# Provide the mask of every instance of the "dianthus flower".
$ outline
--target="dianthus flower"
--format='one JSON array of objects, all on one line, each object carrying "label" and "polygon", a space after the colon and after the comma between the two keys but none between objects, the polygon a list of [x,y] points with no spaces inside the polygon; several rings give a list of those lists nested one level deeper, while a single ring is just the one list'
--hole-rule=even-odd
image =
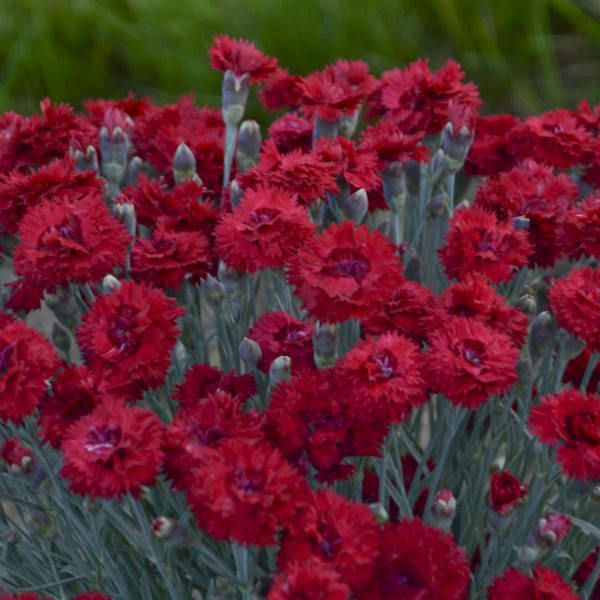
[{"label": "dianthus flower", "polygon": [[91,413],[101,401],[103,396],[98,382],[92,373],[84,365],[67,367],[63,370],[53,379],[51,392],[47,392],[39,405],[40,416],[39,420],[40,432],[43,440],[55,448],[60,448],[63,438],[69,427],[82,417]]},{"label": "dianthus flower", "polygon": [[577,111],[576,115],[580,124],[588,131],[594,135],[598,135],[600,132],[600,103],[598,103],[592,108],[587,100],[583,99],[577,106]]},{"label": "dianthus flower", "polygon": [[272,76],[270,76],[266,83],[259,93],[259,99],[266,108],[270,110],[274,110],[286,107],[290,109],[296,109],[300,106],[302,95],[300,84],[302,77],[290,74],[287,70],[278,68]]},{"label": "dianthus flower", "polygon": [[243,39],[234,39],[226,35],[218,35],[213,38],[213,44],[209,50],[210,61],[213,68],[221,72],[232,71],[237,78],[248,73],[251,82],[258,82],[269,78],[277,70],[277,59],[268,56],[259,51],[254,44]]},{"label": "dianthus flower", "polygon": [[[573,577],[576,582],[579,586],[583,586],[592,574],[598,560],[599,547],[596,547],[583,561],[578,568]],[[598,581],[590,593],[589,600],[600,600],[600,585]]]},{"label": "dianthus flower", "polygon": [[208,448],[199,456],[188,485],[187,499],[199,525],[217,540],[230,540],[249,545],[266,546],[275,545],[277,532],[297,519],[299,510],[306,502],[306,483],[294,468],[284,460],[280,452],[265,442],[245,439],[232,439],[215,448]]},{"label": "dianthus flower", "polygon": [[529,158],[541,163],[545,163],[558,168],[565,169],[575,165],[587,163],[592,150],[592,135],[580,124],[576,115],[571,111],[564,109],[557,109],[538,116],[531,116],[512,129],[508,137],[509,152],[518,160],[523,160]]},{"label": "dianthus flower", "polygon": [[99,195],[103,187],[103,183],[93,171],[89,170],[81,172],[75,171],[73,162],[68,156],[42,166],[35,171],[25,172],[16,170],[0,176],[0,229],[5,233],[16,233],[19,222],[28,209],[39,204],[44,200],[51,200],[65,196],[75,200],[83,199],[91,195]]},{"label": "dianthus flower", "polygon": [[256,384],[252,374],[238,375],[233,371],[227,373],[207,364],[196,364],[187,371],[183,382],[176,387],[173,397],[184,408],[192,408],[207,396],[220,391],[233,395],[243,403],[256,393]]},{"label": "dianthus flower", "polygon": [[286,113],[274,121],[269,128],[268,133],[270,138],[275,144],[279,153],[288,153],[298,149],[304,152],[309,152],[312,147],[313,122],[295,113]]},{"label": "dianthus flower", "polygon": [[220,390],[208,395],[191,407],[178,412],[167,428],[163,448],[165,455],[165,471],[173,482],[174,489],[185,489],[192,470],[204,448],[218,446],[232,438],[257,438],[261,436],[259,416],[253,412],[243,413],[241,400],[226,392]]},{"label": "dianthus flower", "polygon": [[538,565],[534,569],[531,577],[512,567],[501,576],[494,579],[487,596],[487,600],[505,600],[509,598],[513,600],[530,600],[534,598],[542,598],[546,600],[578,600],[578,596],[573,591],[570,585],[556,572],[546,567]]},{"label": "dianthus flower", "polygon": [[506,469],[498,473],[493,473],[490,479],[490,488],[489,499],[493,510],[500,515],[506,515],[512,511],[520,500],[528,495],[528,487],[524,485],[513,475]]},{"label": "dianthus flower", "polygon": [[371,232],[367,226],[356,227],[353,223],[346,221],[340,224],[332,224],[319,235],[307,241],[290,261],[288,276],[290,282],[297,287],[295,291],[310,314],[325,322],[340,322],[350,318],[365,319],[376,313],[380,305],[391,297],[396,288],[403,280],[401,264],[393,244],[377,231]]},{"label": "dianthus flower", "polygon": [[260,186],[246,191],[238,207],[231,212],[223,215],[215,233],[218,254],[225,263],[239,271],[247,271],[251,273],[269,268],[282,268],[288,260],[306,240],[311,238],[316,231],[305,207],[299,205],[291,195],[277,188],[268,186]]},{"label": "dianthus flower", "polygon": [[328,192],[334,193],[338,191],[336,180],[338,168],[334,164],[322,161],[316,153],[297,150],[284,154],[280,153],[274,141],[268,139],[263,145],[260,154],[258,164],[237,178],[242,190],[254,189],[260,186],[267,186],[276,187],[292,195],[296,195],[301,204],[307,205],[320,198],[324,198]]},{"label": "dianthus flower", "polygon": [[183,314],[183,310],[177,307],[174,300],[167,297],[159,290],[125,280],[119,289],[112,293],[98,298],[83,318],[77,332],[77,339],[89,367],[96,373],[101,372],[111,392],[135,398],[145,389],[154,388],[162,384],[170,364],[170,355],[179,334],[176,319]]},{"label": "dianthus flower", "polygon": [[428,360],[428,374],[433,390],[442,393],[456,405],[460,404],[467,407],[474,408],[487,401],[491,394],[503,395],[517,381],[516,366],[519,356],[519,351],[507,336],[494,330],[477,320],[464,317],[455,317],[448,320],[445,327],[431,336]]},{"label": "dianthus flower", "polygon": [[163,289],[178,289],[185,280],[195,284],[199,283],[210,271],[213,258],[210,251],[209,240],[201,232],[175,231],[171,229],[164,218],[159,220],[158,224],[149,239],[137,239],[131,253],[131,275],[134,280],[150,284]]},{"label": "dianthus flower", "polygon": [[492,282],[497,283],[510,280],[517,271],[527,264],[532,248],[528,240],[526,231],[516,230],[511,222],[499,222],[494,214],[479,208],[459,209],[451,220],[444,244],[438,252],[448,277],[461,279],[471,273],[482,273]]},{"label": "dianthus flower", "polygon": [[357,600],[387,600],[393,598],[407,598],[423,600],[465,600],[470,582],[470,574],[469,563],[463,550],[457,546],[452,536],[436,528],[423,524],[420,519],[404,519],[396,523],[389,523],[378,536],[380,550],[375,556],[375,570],[372,577],[356,592]]},{"label": "dianthus flower", "polygon": [[438,133],[448,121],[448,109],[451,101],[477,109],[482,105],[477,87],[471,82],[463,83],[464,73],[457,62],[450,60],[436,72],[432,72],[427,61],[420,59],[402,69],[394,69],[383,74],[381,85],[381,101],[386,111],[386,118],[398,123],[405,132],[425,131],[427,133]]},{"label": "dianthus flower", "polygon": [[307,561],[316,558],[332,566],[353,589],[369,581],[373,572],[375,554],[380,533],[372,513],[366,505],[351,501],[329,490],[317,490],[311,494],[311,499],[300,519],[291,523],[284,531],[278,556],[278,565],[284,570],[288,564],[298,561]]},{"label": "dianthus flower", "polygon": [[493,176],[508,170],[514,166],[515,160],[508,150],[508,137],[510,133],[519,123],[519,118],[506,114],[488,116],[480,116],[475,121],[474,128],[476,133],[465,162],[465,171],[468,175],[477,176]]},{"label": "dianthus flower", "polygon": [[0,600],[52,600],[48,597],[42,597],[37,594],[33,593],[19,593],[15,594],[9,593],[0,593]]},{"label": "dianthus flower", "polygon": [[97,406],[93,412],[81,418],[67,431],[62,446],[64,461],[61,475],[69,480],[71,489],[76,493],[93,497],[116,498],[128,493],[138,497],[142,486],[152,485],[159,472],[163,458],[161,447],[164,428],[157,416],[151,411],[133,406],[127,406],[117,401],[107,400]]},{"label": "dianthus flower", "polygon": [[[46,290],[44,286],[26,276],[14,280],[3,285],[8,288],[10,294],[5,304],[5,308],[18,313],[22,311],[27,313],[33,310],[39,309],[44,298]],[[54,291],[51,287],[49,291]]]},{"label": "dianthus flower", "polygon": [[127,96],[118,100],[106,99],[91,99],[83,102],[83,106],[90,116],[90,119],[95,125],[100,126],[106,112],[110,110],[117,110],[121,111],[133,119],[135,119],[151,111],[153,107],[151,100],[145,96],[137,97],[133,92],[129,92]]},{"label": "dianthus flower", "polygon": [[58,367],[59,361],[53,347],[44,335],[22,322],[0,312],[0,420],[21,423],[24,417],[31,414],[42,398],[46,388],[46,382]]},{"label": "dianthus flower", "polygon": [[246,336],[259,345],[262,353],[262,358],[258,365],[261,370],[267,373],[272,362],[279,356],[289,356],[291,360],[292,373],[297,373],[307,369],[314,369],[312,337],[314,326],[311,322],[299,320],[282,311],[266,312],[257,320]]},{"label": "dianthus flower", "polygon": [[267,600],[348,600],[350,596],[350,588],[343,581],[339,573],[321,561],[311,560],[312,561],[290,563],[287,568],[276,576],[275,581],[267,596]]},{"label": "dianthus flower", "polygon": [[549,290],[550,305],[559,325],[575,336],[585,341],[591,351],[600,351],[600,270],[589,267],[573,268],[565,277],[554,280]]},{"label": "dianthus flower", "polygon": [[[579,355],[568,362],[563,378],[563,383],[571,383],[575,389],[580,387],[582,381],[592,353],[588,347],[586,347]],[[600,382],[600,365],[596,365],[592,373],[586,390],[592,392],[596,390],[598,385]]]},{"label": "dianthus flower", "polygon": [[85,197],[73,199],[67,196],[57,200],[45,201],[29,210],[20,222],[18,234],[20,241],[14,252],[14,265],[16,273],[46,288],[73,283],[97,283],[116,266],[123,265],[130,237],[122,224],[109,214],[107,207],[99,194],[91,194]]},{"label": "dianthus flower", "polygon": [[531,161],[525,163],[495,177],[489,178],[477,191],[475,206],[494,212],[500,220],[509,220],[515,217],[525,217],[529,219],[528,238],[534,249],[528,264],[545,267],[553,265],[556,260],[562,256],[562,251],[557,245],[557,237],[558,225],[561,215],[579,195],[578,186],[564,174],[554,175],[551,168]]},{"label": "dianthus flower", "polygon": [[361,399],[354,405],[362,415],[379,415],[389,423],[402,421],[409,415],[412,409],[425,401],[425,383],[422,373],[423,358],[416,344],[404,336],[393,332],[385,333],[378,338],[368,336],[360,342],[341,359],[336,368],[336,376],[347,397],[356,396]]},{"label": "dianthus flower", "polygon": [[531,408],[529,426],[532,432],[539,437],[542,442],[552,446],[558,446],[557,459],[564,473],[569,477],[586,481],[600,479],[600,397],[594,394],[584,393],[570,389],[566,389],[543,399],[541,404]]},{"label": "dianthus flower", "polygon": [[575,260],[584,255],[590,257],[600,257],[600,195],[589,194],[580,203],[575,204],[561,215],[557,243],[566,256]]},{"label": "dianthus flower", "polygon": [[18,472],[26,471],[34,461],[34,456],[31,449],[21,444],[19,440],[15,438],[6,438],[0,448],[0,457],[9,467],[14,469]]}]

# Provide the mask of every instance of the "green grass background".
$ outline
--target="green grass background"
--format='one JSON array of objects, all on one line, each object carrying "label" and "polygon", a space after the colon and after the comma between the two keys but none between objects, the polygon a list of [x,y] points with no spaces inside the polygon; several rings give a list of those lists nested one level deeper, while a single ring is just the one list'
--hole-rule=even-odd
[{"label": "green grass background", "polygon": [[251,39],[293,71],[304,74],[340,57],[367,60],[376,73],[411,61],[419,56],[428,57],[436,68],[449,57],[456,57],[481,88],[488,112],[504,110],[527,114],[562,105],[572,106],[583,96],[596,103],[600,98],[600,0],[294,0],[0,0],[0,110],[32,111],[44,95],[78,105],[89,96],[119,97],[129,90],[149,94],[158,101],[169,101],[182,92],[196,92],[199,102],[218,103],[219,75],[210,70],[206,51],[214,34],[222,32]]}]

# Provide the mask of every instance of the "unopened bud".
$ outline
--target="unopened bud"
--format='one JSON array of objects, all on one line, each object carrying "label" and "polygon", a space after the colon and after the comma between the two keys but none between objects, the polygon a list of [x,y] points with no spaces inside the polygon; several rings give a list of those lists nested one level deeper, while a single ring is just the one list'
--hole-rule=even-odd
[{"label": "unopened bud", "polygon": [[532,322],[529,334],[529,343],[533,356],[539,356],[552,345],[553,340],[557,330],[557,325],[551,314],[547,311],[542,311]]},{"label": "unopened bud", "polygon": [[434,218],[442,216],[444,213],[449,200],[449,196],[445,192],[431,197],[426,206],[426,210],[429,216]]},{"label": "unopened bud", "polygon": [[159,516],[152,522],[151,529],[152,533],[156,539],[170,543],[176,546],[182,546],[186,544],[188,540],[188,534],[186,529],[182,524],[175,520],[164,516]]},{"label": "unopened bud", "polygon": [[321,324],[317,323],[314,328],[312,338],[314,354],[314,359],[315,365],[319,368],[324,368],[330,366],[335,362],[336,350],[336,329],[335,325],[325,323]]},{"label": "unopened bud", "polygon": [[83,502],[83,506],[84,510],[90,514],[96,514],[100,511],[101,506],[97,500],[89,497],[86,497]]},{"label": "unopened bud", "polygon": [[103,278],[102,283],[102,289],[105,294],[109,294],[113,293],[121,288],[121,282],[117,278],[110,274],[108,274]]},{"label": "unopened bud", "polygon": [[563,353],[568,360],[572,360],[581,354],[586,347],[586,343],[580,339],[576,338],[565,330],[560,330],[559,333],[561,340],[561,345]]},{"label": "unopened bud", "polygon": [[252,367],[256,367],[262,358],[262,352],[259,344],[247,337],[244,337],[240,343],[238,349],[240,358],[245,364]]},{"label": "unopened bud", "polygon": [[223,118],[226,124],[236,126],[242,120],[249,92],[249,74],[246,73],[238,77],[229,69],[224,75],[222,87],[222,112]]},{"label": "unopened bud", "polygon": [[541,551],[540,548],[533,544],[527,542],[521,546],[518,551],[518,560],[524,567],[528,567],[533,565],[538,562],[541,555]]},{"label": "unopened bud", "polygon": [[236,164],[238,171],[243,172],[247,170],[257,162],[262,141],[260,131],[260,127],[256,121],[252,120],[246,120],[241,123],[238,135],[236,155]]},{"label": "unopened bud", "polygon": [[204,285],[207,291],[207,296],[209,301],[213,304],[217,305],[221,303],[226,296],[225,289],[223,285],[220,281],[209,274],[205,280]]},{"label": "unopened bud", "polygon": [[404,269],[407,279],[417,282],[420,281],[421,275],[421,260],[419,255],[415,249],[413,248],[408,256],[405,260],[405,267]]},{"label": "unopened bud", "polygon": [[520,309],[527,315],[532,316],[536,315],[537,311],[537,304],[534,296],[530,294],[526,294],[517,299],[517,300],[514,304],[515,307]]},{"label": "unopened bud", "polygon": [[522,358],[518,360],[516,366],[517,380],[517,384],[524,387],[530,384],[533,380],[533,366],[531,360],[527,358]]},{"label": "unopened bud", "polygon": [[185,180],[192,178],[196,172],[196,160],[192,151],[185,143],[181,143],[177,148],[173,158],[173,177],[176,184],[178,184]]},{"label": "unopened bud", "polygon": [[229,267],[224,262],[220,261],[218,269],[218,278],[222,285],[224,290],[227,295],[234,295],[242,293],[245,287],[245,275]]},{"label": "unopened bud", "polygon": [[530,226],[530,219],[526,217],[520,216],[512,219],[513,226],[515,230],[519,231],[520,230],[528,230]]},{"label": "unopened bud", "polygon": [[455,135],[453,128],[452,123],[448,122],[444,128],[442,134],[442,147],[449,160],[447,161],[450,170],[456,172],[461,168],[466,158],[473,140],[473,133],[465,126],[461,127]]},{"label": "unopened bud", "polygon": [[368,212],[368,198],[367,193],[363,188],[361,188],[343,200],[342,211],[343,214],[346,219],[353,220],[358,225],[360,225]]},{"label": "unopened bud", "polygon": [[230,201],[233,208],[237,208],[239,205],[243,197],[243,192],[240,187],[237,181],[234,179],[230,185]]},{"label": "unopened bud", "polygon": [[382,176],[384,197],[389,208],[393,210],[399,209],[402,201],[406,193],[406,176],[404,166],[399,162],[393,162],[387,164]]},{"label": "unopened bud", "polygon": [[433,518],[433,522],[435,526],[448,531],[456,513],[457,504],[456,499],[451,491],[446,489],[443,489],[438,492],[435,497],[431,509],[431,513]]},{"label": "unopened bud", "polygon": [[125,227],[130,236],[134,237],[136,236],[137,224],[135,209],[134,205],[129,203],[125,203],[121,205],[121,221]]},{"label": "unopened bud", "polygon": [[99,169],[97,152],[94,146],[89,145],[86,149],[85,153],[79,150],[75,150],[73,154],[73,159],[75,163],[75,167],[77,171],[91,170],[98,172]]},{"label": "unopened bud", "polygon": [[447,170],[447,163],[445,154],[442,149],[438,149],[435,153],[431,158],[429,165],[429,176],[432,187],[446,172]]},{"label": "unopened bud", "polygon": [[145,169],[143,160],[138,156],[134,156],[129,163],[127,169],[127,184],[131,185],[135,185],[140,175]]},{"label": "unopened bud", "polygon": [[71,340],[68,331],[58,323],[54,322],[52,330],[52,340],[55,346],[62,352],[67,355],[68,355],[71,345]]},{"label": "unopened bud", "polygon": [[360,116],[361,109],[359,108],[352,113],[343,115],[338,121],[339,135],[347,138],[351,138],[354,134],[356,130]]},{"label": "unopened bud", "polygon": [[377,523],[383,525],[389,522],[389,515],[387,511],[384,506],[380,503],[373,503],[368,505],[374,516]]},{"label": "unopened bud", "polygon": [[275,385],[280,382],[289,380],[291,375],[291,358],[288,356],[279,356],[270,364],[269,375],[271,384]]},{"label": "unopened bud", "polygon": [[330,121],[323,119],[316,115],[315,114],[314,121],[312,141],[314,146],[318,140],[322,137],[334,138],[338,136],[339,130],[337,121]]}]

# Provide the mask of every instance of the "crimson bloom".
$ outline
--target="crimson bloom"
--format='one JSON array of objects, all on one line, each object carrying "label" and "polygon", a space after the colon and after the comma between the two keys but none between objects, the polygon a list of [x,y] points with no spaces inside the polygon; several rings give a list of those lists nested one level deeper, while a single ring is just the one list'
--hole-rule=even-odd
[{"label": "crimson bloom", "polygon": [[483,273],[490,281],[497,283],[510,280],[517,270],[526,265],[532,250],[526,231],[516,230],[510,222],[499,223],[494,214],[478,208],[460,209],[450,221],[450,227],[445,238],[445,243],[439,251],[440,258],[445,267],[446,274],[451,278],[455,277],[460,279],[471,273]]},{"label": "crimson bloom", "polygon": [[251,82],[258,82],[269,78],[277,69],[277,59],[267,56],[258,50],[252,43],[242,39],[234,39],[226,35],[216,35],[213,40],[213,44],[209,50],[211,66],[218,71],[224,72],[231,70],[237,78],[248,73]]},{"label": "crimson bloom", "polygon": [[301,76],[291,74],[285,69],[278,68],[269,78],[260,92],[259,97],[263,105],[270,110],[274,110],[285,107],[292,109],[296,109],[300,106],[302,94],[300,83],[302,80]]},{"label": "crimson bloom", "polygon": [[[569,362],[563,376],[563,382],[572,384],[574,388],[579,388],[581,384],[591,357],[592,351],[586,346],[580,354],[571,360]],[[596,365],[592,373],[586,390],[592,392],[596,390],[598,385],[600,382],[600,365]]]},{"label": "crimson bloom", "polygon": [[128,116],[134,120],[148,113],[154,108],[149,98],[145,96],[137,97],[134,93],[130,92],[126,97],[117,100],[107,99],[92,99],[84,101],[83,105],[85,109],[90,115],[90,119],[96,126],[101,127],[104,119],[107,112],[116,110],[121,112]]},{"label": "crimson bloom", "polygon": [[465,600],[470,581],[470,571],[468,561],[464,551],[457,546],[452,536],[436,528],[423,524],[420,519],[405,519],[395,523],[389,523],[379,535],[379,551],[375,558],[375,573],[356,593],[357,600],[386,600],[392,598],[404,598],[417,600]]},{"label": "crimson bloom", "polygon": [[306,240],[314,235],[315,228],[308,215],[307,209],[299,205],[291,195],[274,187],[260,186],[251,190],[247,190],[238,207],[223,216],[215,232],[219,256],[230,266],[240,271],[254,272],[269,268],[282,268],[286,262]]},{"label": "crimson bloom", "polygon": [[96,592],[91,592],[87,593],[82,593],[77,595],[72,598],[72,600],[112,600],[110,596]]},{"label": "crimson bloom", "polygon": [[574,205],[562,214],[559,226],[558,245],[563,251],[565,255],[572,259],[577,259],[584,255],[590,257],[600,257],[600,195],[590,194],[579,203]]},{"label": "crimson bloom", "polygon": [[509,597],[513,600],[530,600],[534,598],[544,598],[544,600],[578,600],[578,596],[573,591],[570,585],[556,572],[546,567],[538,565],[534,569],[531,577],[512,567],[500,577],[494,579],[487,596],[488,600],[505,600]]},{"label": "crimson bloom", "polygon": [[550,305],[559,325],[577,337],[585,341],[591,351],[596,352],[600,350],[600,270],[589,267],[573,268],[565,277],[554,280],[549,290]]},{"label": "crimson bloom", "polygon": [[529,420],[529,426],[533,434],[537,435],[541,441],[551,446],[558,446],[557,459],[566,475],[572,478],[588,481],[600,478],[600,397],[594,394],[579,392],[570,388],[543,398],[542,404],[532,407]]},{"label": "crimson bloom", "polygon": [[364,319],[375,313],[381,304],[392,296],[395,289],[403,280],[400,261],[393,244],[377,231],[370,232],[367,226],[355,227],[349,220],[339,224],[332,224],[319,235],[307,241],[290,261],[288,280],[297,287],[295,292],[301,299],[308,312],[322,321],[340,322],[349,318]]},{"label": "crimson bloom", "polygon": [[135,398],[145,389],[154,388],[162,384],[170,363],[170,355],[179,334],[176,319],[183,314],[183,310],[175,306],[175,301],[156,289],[124,280],[118,290],[96,300],[82,320],[77,332],[77,338],[88,365],[94,372],[101,373],[112,393]]},{"label": "crimson bloom", "polygon": [[268,133],[270,138],[275,144],[279,152],[284,153],[288,153],[294,150],[300,150],[303,152],[309,152],[312,146],[313,122],[309,119],[303,117],[295,113],[286,113],[274,121],[269,128]]},{"label": "crimson bloom", "polygon": [[490,490],[489,499],[493,510],[497,513],[504,516],[513,511],[517,503],[523,498],[527,496],[528,491],[528,487],[524,485],[513,475],[506,469],[498,473],[493,473],[490,479]]},{"label": "crimson bloom", "polygon": [[50,597],[42,597],[37,594],[33,593],[19,593],[15,594],[7,593],[2,593],[0,596],[0,600],[50,600]]},{"label": "crimson bloom", "polygon": [[[583,586],[592,574],[596,565],[598,559],[599,549],[597,546],[584,560],[580,565],[574,575],[574,579],[579,586]],[[589,600],[600,600],[600,586],[597,582],[590,594]]]},{"label": "crimson bloom", "polygon": [[314,326],[311,322],[299,320],[282,311],[266,312],[256,321],[248,333],[248,337],[259,345],[262,353],[262,358],[258,365],[261,370],[268,373],[271,363],[279,356],[289,356],[291,360],[292,371],[294,374],[307,369],[314,369],[312,337]]},{"label": "crimson bloom", "polygon": [[81,418],[70,427],[63,441],[64,465],[60,474],[69,480],[71,489],[76,493],[93,497],[114,498],[130,493],[136,497],[140,494],[141,486],[152,485],[159,471],[163,458],[161,447],[164,428],[157,416],[151,411],[133,406],[127,406],[117,401],[106,400],[95,408],[93,412]]},{"label": "crimson bloom", "polygon": [[287,568],[276,576],[275,581],[267,596],[267,600],[347,600],[350,596],[350,588],[343,581],[339,573],[327,565],[315,560],[308,562],[302,562],[290,563]]},{"label": "crimson bloom", "polygon": [[44,335],[22,322],[0,312],[0,420],[21,423],[24,417],[31,414],[43,397],[46,387],[46,382],[58,367],[59,361],[53,347]]},{"label": "crimson bloom", "polygon": [[284,460],[280,452],[265,442],[242,439],[232,439],[215,448],[208,448],[199,455],[188,485],[187,500],[199,525],[217,540],[234,540],[240,543],[267,546],[276,544],[276,534],[280,528],[296,520],[300,508],[306,501],[306,483],[292,466]]},{"label": "crimson bloom", "polygon": [[359,149],[368,152],[374,152],[379,160],[379,170],[383,171],[387,162],[398,162],[405,164],[410,160],[421,162],[426,161],[429,156],[428,148],[419,145],[424,136],[423,132],[408,134],[397,125],[387,121],[381,121],[376,125],[367,127],[362,134]]},{"label": "crimson bloom", "polygon": [[460,404],[474,409],[480,404],[487,401],[491,394],[505,394],[517,379],[516,366],[519,356],[519,351],[507,336],[492,329],[477,320],[464,317],[455,317],[447,321],[445,327],[431,336],[428,358],[429,379],[434,390],[442,393],[456,405]]},{"label": "crimson bloom", "polygon": [[46,201],[30,209],[21,221],[19,227],[20,244],[15,248],[14,263],[16,273],[46,288],[69,283],[97,283],[116,266],[123,265],[130,237],[122,224],[109,214],[107,207],[99,194],[91,194],[82,198],[73,198],[66,196],[58,200]]}]

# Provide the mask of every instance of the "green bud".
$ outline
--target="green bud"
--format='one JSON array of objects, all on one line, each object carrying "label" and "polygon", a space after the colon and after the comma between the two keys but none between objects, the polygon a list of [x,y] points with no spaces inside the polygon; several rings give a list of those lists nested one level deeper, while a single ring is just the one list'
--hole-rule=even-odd
[{"label": "green bud", "polygon": [[413,248],[410,252],[408,259],[405,265],[405,274],[408,280],[419,282],[420,281],[421,275],[421,260],[419,255],[415,249]]},{"label": "green bud", "polygon": [[516,365],[516,370],[518,379],[517,381],[517,385],[524,387],[530,384],[533,380],[533,366],[530,359],[526,358],[520,358]]},{"label": "green bud", "polygon": [[531,351],[534,356],[539,356],[552,345],[557,329],[556,323],[551,314],[547,311],[542,311],[532,322],[529,334],[529,343]]},{"label": "green bud", "polygon": [[568,360],[572,360],[581,354],[586,347],[586,343],[580,339],[576,338],[565,330],[560,330],[559,334],[561,341],[562,350],[565,356]]},{"label": "green bud", "polygon": [[221,303],[225,297],[226,293],[223,284],[211,275],[208,275],[204,283],[204,287],[205,287],[207,291],[207,295],[208,299],[212,304],[217,305]]},{"label": "green bud", "polygon": [[343,200],[342,212],[345,218],[352,220],[358,225],[363,221],[368,211],[368,197],[364,188],[361,188]]},{"label": "green bud", "polygon": [[262,358],[262,352],[260,346],[254,341],[247,337],[244,337],[240,343],[238,350],[240,358],[245,364],[251,367],[256,367]]},{"label": "green bud", "polygon": [[466,158],[473,140],[473,133],[468,128],[464,126],[460,128],[455,136],[452,125],[449,121],[444,128],[442,134],[442,148],[449,159],[449,163],[450,169],[456,172],[461,168]]},{"label": "green bud", "polygon": [[103,278],[102,283],[102,289],[105,294],[110,294],[116,291],[121,288],[121,282],[115,277],[110,273]]},{"label": "green bud", "polygon": [[449,196],[445,192],[431,197],[426,206],[426,210],[428,215],[433,218],[442,216],[446,210],[448,204]]},{"label": "green bud", "polygon": [[252,120],[244,120],[241,124],[238,134],[236,157],[236,164],[238,171],[243,172],[247,170],[257,162],[262,141],[260,131],[260,127],[256,121]]},{"label": "green bud", "polygon": [[387,164],[385,169],[382,175],[384,196],[387,204],[392,210],[399,210],[406,193],[406,175],[404,166],[399,162],[392,162]]},{"label": "green bud", "polygon": [[384,506],[380,503],[373,503],[368,505],[375,518],[378,524],[383,525],[389,522],[389,515],[387,511]]},{"label": "green bud", "polygon": [[271,384],[274,385],[280,382],[289,380],[291,376],[291,358],[288,356],[278,356],[272,363],[269,370],[269,375]]},{"label": "green bud", "polygon": [[237,208],[239,206],[240,202],[243,197],[243,192],[239,186],[238,182],[234,179],[230,185],[230,198],[231,204],[233,208]]},{"label": "green bud", "polygon": [[222,113],[224,121],[228,125],[236,126],[242,120],[249,92],[249,75],[246,73],[238,78],[230,69],[224,75],[222,87]]},{"label": "green bud", "polygon": [[58,323],[54,321],[53,325],[51,338],[54,344],[58,349],[66,355],[68,355],[70,350],[71,345],[71,341],[70,336],[67,330]]},{"label": "green bud", "polygon": [[71,154],[75,163],[75,167],[77,171],[91,170],[98,172],[99,168],[97,152],[93,146],[89,145],[84,154],[81,150],[76,150]]},{"label": "green bud", "polygon": [[537,311],[537,304],[534,296],[530,294],[525,294],[518,299],[513,305],[523,311],[526,315],[531,316],[536,315]]},{"label": "green bud", "polygon": [[139,156],[134,156],[129,163],[127,169],[127,184],[131,185],[135,185],[138,179],[140,174],[144,171],[145,167],[143,160]]},{"label": "green bud", "polygon": [[178,184],[185,180],[192,178],[196,172],[196,160],[192,151],[185,143],[181,143],[177,148],[173,158],[173,176],[176,184]]},{"label": "green bud", "polygon": [[351,114],[347,114],[342,116],[338,121],[339,135],[347,138],[351,138],[354,134],[356,130],[360,116],[361,109],[359,108]]},{"label": "green bud", "polygon": [[318,140],[322,137],[334,138],[338,136],[339,131],[338,122],[336,121],[328,121],[321,118],[315,115],[314,121],[312,141],[314,146]]},{"label": "green bud", "polygon": [[319,368],[323,368],[328,367],[334,364],[336,355],[336,329],[335,325],[325,323],[321,324],[317,323],[314,328],[312,337],[314,353],[314,359],[315,365]]}]

